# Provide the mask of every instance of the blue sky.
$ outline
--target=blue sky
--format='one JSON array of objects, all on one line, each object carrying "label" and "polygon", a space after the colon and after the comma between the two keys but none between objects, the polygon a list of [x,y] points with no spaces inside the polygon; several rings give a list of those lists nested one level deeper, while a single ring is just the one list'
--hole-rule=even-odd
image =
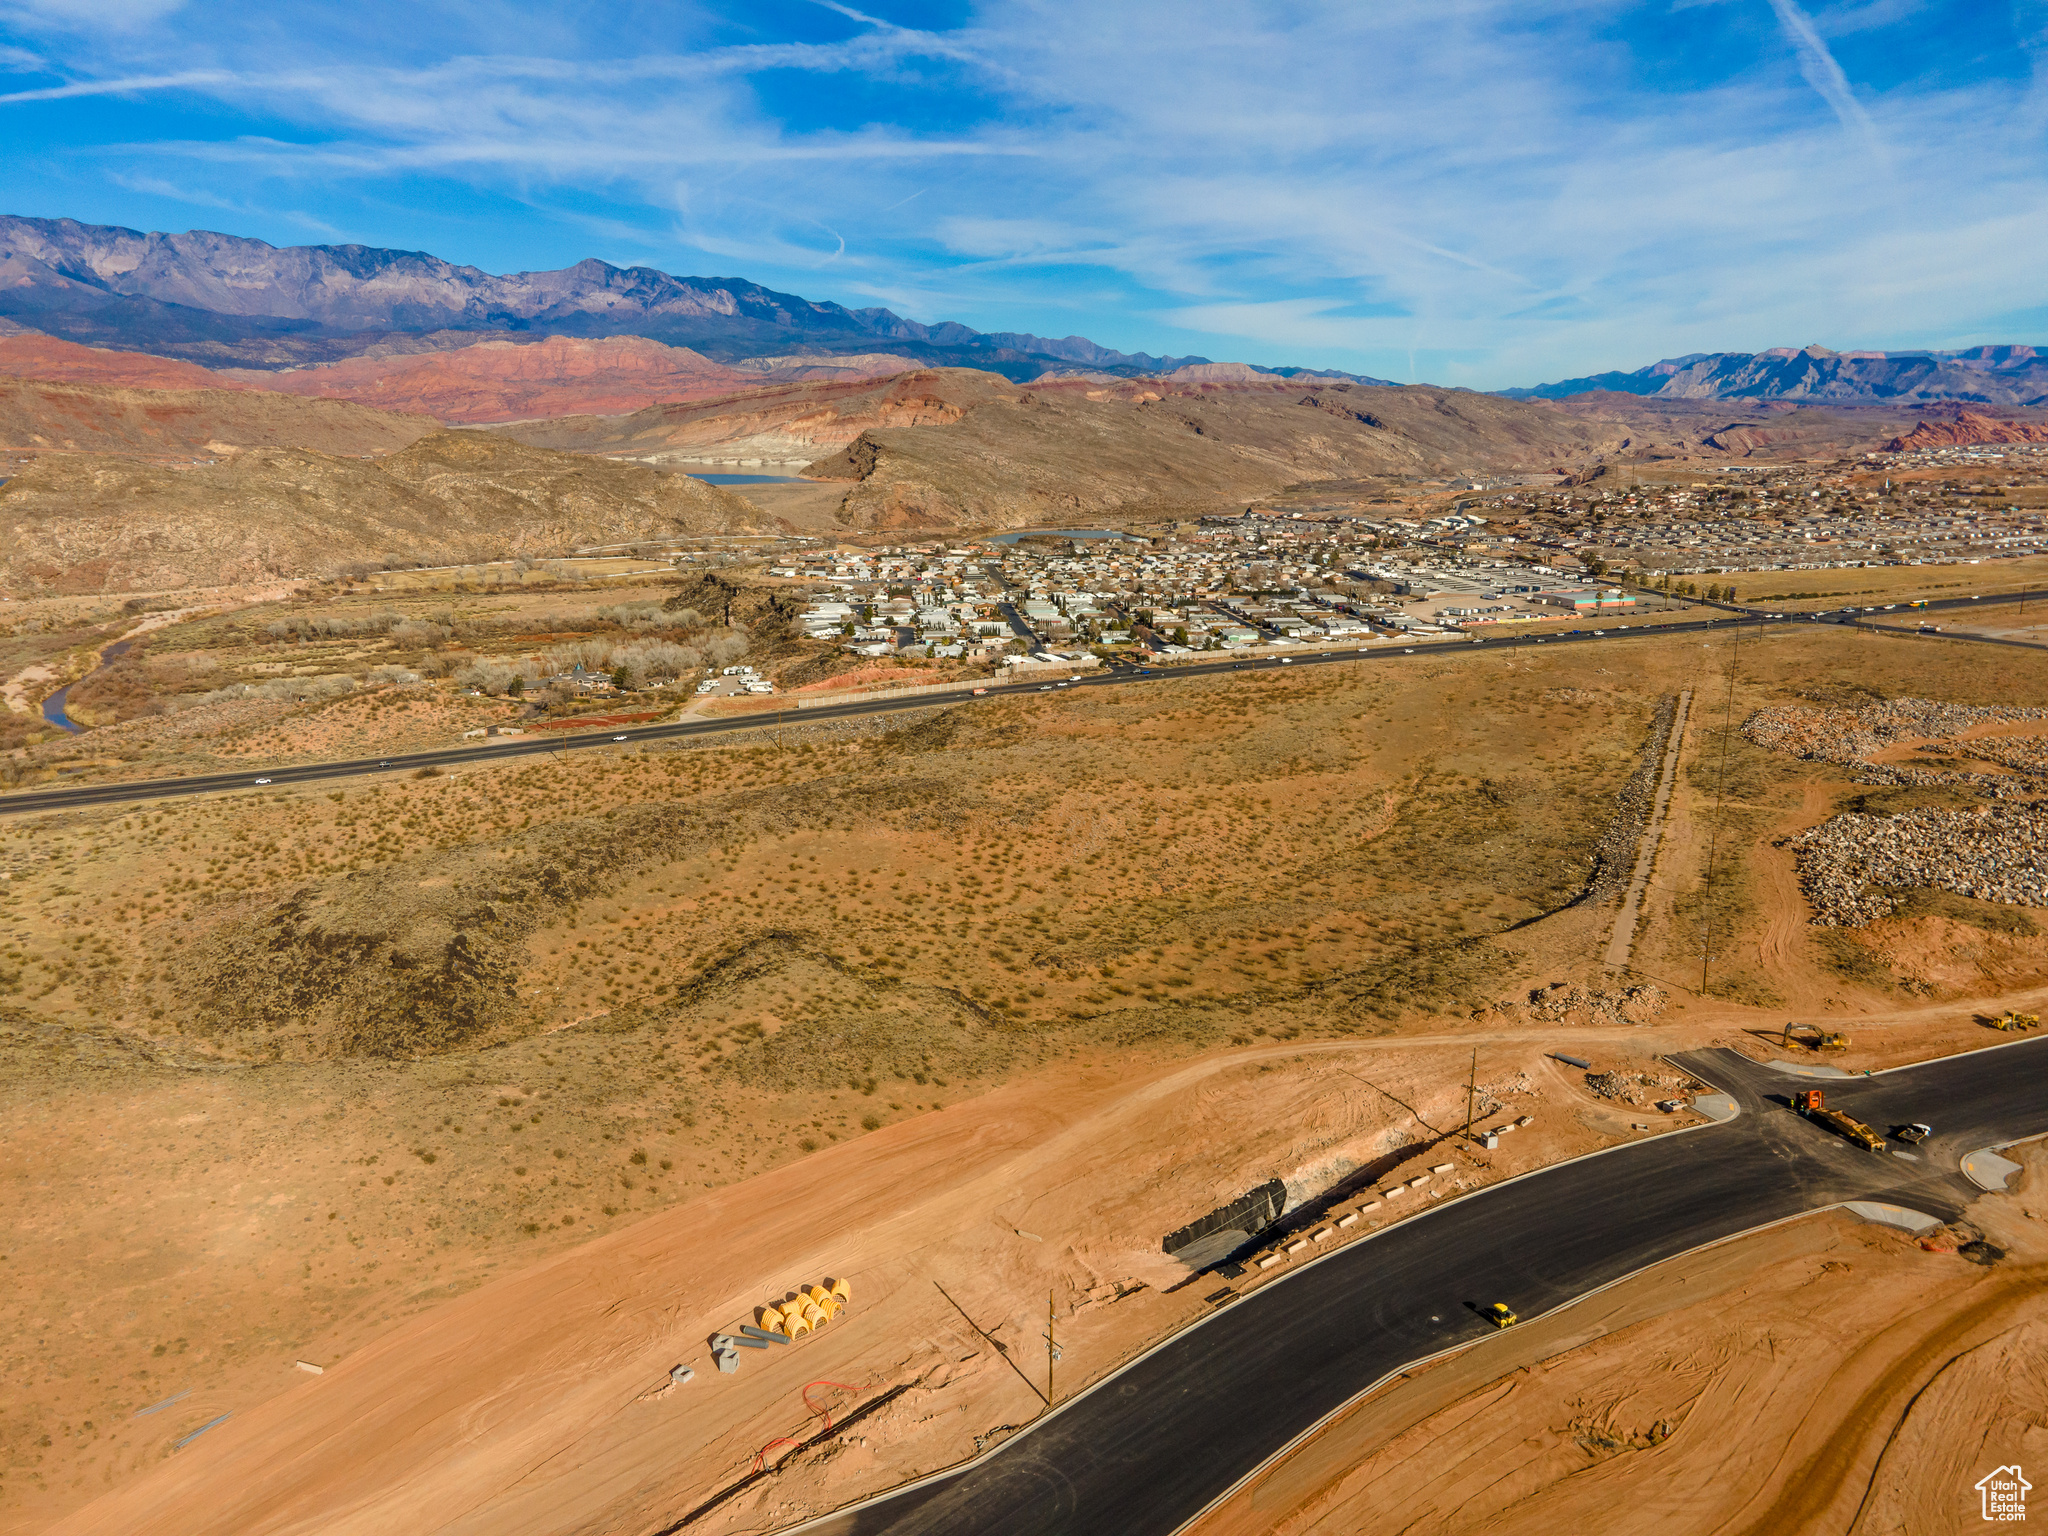
[{"label": "blue sky", "polygon": [[555,3],[182,3],[178,0],[0,0],[0,149],[7,169],[4,211],[160,229],[211,228],[285,244],[348,241],[423,250],[494,271],[559,267],[586,256],[689,274],[741,276],[799,294],[990,329],[1085,335],[1106,345],[1498,388],[1702,351],[1820,343],[1841,349],[2048,341],[2048,0],[1356,0],[1343,4],[1122,0],[1119,4]]}]

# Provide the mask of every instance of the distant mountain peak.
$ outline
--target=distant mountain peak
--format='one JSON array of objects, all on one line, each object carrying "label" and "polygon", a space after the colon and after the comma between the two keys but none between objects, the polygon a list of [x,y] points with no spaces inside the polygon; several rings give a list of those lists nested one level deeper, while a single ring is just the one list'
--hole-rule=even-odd
[{"label": "distant mountain peak", "polygon": [[2048,406],[2048,360],[2026,345],[1982,345],[1959,351],[1833,351],[1816,343],[1800,348],[1775,348],[1753,353],[1692,354],[1624,372],[1611,372],[1496,393],[1512,398],[1562,398],[1599,391],[1693,399],[1778,399],[1843,403],[1948,401],[2013,408]]}]

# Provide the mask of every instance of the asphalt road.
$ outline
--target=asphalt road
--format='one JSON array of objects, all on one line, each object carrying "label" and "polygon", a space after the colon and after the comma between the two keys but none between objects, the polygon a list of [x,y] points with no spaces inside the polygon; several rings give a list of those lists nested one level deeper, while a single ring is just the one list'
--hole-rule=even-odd
[{"label": "asphalt road", "polygon": [[[622,730],[490,739],[483,744],[398,755],[173,778],[31,790],[0,796],[0,815],[146,801],[181,795],[248,789],[261,780],[274,787],[615,746],[695,739],[800,723],[804,724],[972,702],[965,691],[906,699],[859,701],[780,713],[692,721]],[[1406,658],[1587,642],[1624,643],[1747,626],[1812,623],[1814,618],[1730,612],[1729,617],[1648,628],[1574,631],[1567,633],[1417,641],[1413,646],[1319,652],[1284,658],[1231,659],[1156,667],[1117,666],[1075,681],[1073,687],[1118,686],[1147,679],[1165,681],[1292,666],[1391,665]],[[2048,600],[2048,593],[1938,600],[1915,612],[1925,614],[2011,602]],[[1052,684],[1028,681],[990,684],[987,698],[1046,691]],[[1903,633],[1888,626],[1872,624],[1858,616],[1828,614],[1818,621]],[[2026,642],[1946,634],[1935,637],[2038,649]]]},{"label": "asphalt road", "polygon": [[[1479,1309],[1503,1301],[1527,1321],[1645,1267],[1753,1228],[1850,1200],[1882,1200],[1953,1219],[1978,1192],[1958,1171],[1961,1155],[2007,1140],[2048,1133],[2048,1037],[1874,1076],[1815,1084],[1716,1049],[1673,1059],[1739,1101],[1736,1119],[1559,1165],[1449,1203],[1340,1250],[1226,1306],[961,1471],[799,1528],[819,1536],[1056,1536],[1169,1536],[1292,1442],[1380,1380],[1434,1354],[1493,1335]],[[1791,1113],[1783,1101],[1799,1086],[1825,1086],[1829,1101],[1883,1130],[1921,1120],[1937,1133],[1912,1156],[1865,1152]]]}]

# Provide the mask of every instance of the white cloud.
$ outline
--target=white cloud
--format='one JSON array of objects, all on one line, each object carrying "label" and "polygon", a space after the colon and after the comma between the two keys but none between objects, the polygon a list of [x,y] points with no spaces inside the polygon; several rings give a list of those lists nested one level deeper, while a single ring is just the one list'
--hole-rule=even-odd
[{"label": "white cloud", "polygon": [[[2046,301],[2036,253],[2048,231],[2048,178],[2037,150],[2043,89],[1995,79],[1853,88],[1825,39],[1879,29],[1915,14],[1914,0],[1867,0],[1812,11],[1770,0],[1778,29],[1749,69],[1689,86],[1647,86],[1625,39],[1638,14],[1626,0],[1376,0],[1374,5],[1145,0],[1100,8],[1037,0],[987,7],[944,34],[897,27],[830,4],[858,25],[845,41],[700,45],[681,33],[560,45],[559,35],[473,0],[474,30],[502,52],[429,51],[405,60],[338,46],[316,66],[293,38],[255,30],[246,45],[155,8],[156,40],[62,61],[71,83],[0,99],[0,105],[91,93],[203,92],[262,118],[266,132],[115,147],[107,155],[180,187],[225,176],[318,218],[317,188],[437,178],[509,194],[542,211],[585,193],[645,217],[547,214],[680,268],[711,257],[781,287],[830,262],[834,297],[861,295],[994,329],[1079,330],[1128,349],[1188,351],[1205,335],[1258,362],[1313,361],[1390,375],[1412,350],[1448,381],[1492,386],[1630,365],[1680,351],[1971,334],[1984,318]],[[834,111],[836,90],[880,81],[890,119]],[[824,110],[772,109],[793,77],[807,82]],[[366,32],[399,28],[396,10]]]},{"label": "white cloud", "polygon": [[183,8],[184,0],[11,0],[0,8],[0,20],[23,24],[52,25],[79,32],[117,32],[135,30],[165,19]]}]

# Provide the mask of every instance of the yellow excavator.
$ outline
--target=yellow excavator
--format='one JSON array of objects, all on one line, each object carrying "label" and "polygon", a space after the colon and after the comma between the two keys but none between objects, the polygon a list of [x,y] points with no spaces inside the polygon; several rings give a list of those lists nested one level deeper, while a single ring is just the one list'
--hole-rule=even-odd
[{"label": "yellow excavator", "polygon": [[2024,1031],[2039,1027],[2040,1020],[2037,1015],[2008,1010],[1991,1022],[1990,1027],[2003,1031]]},{"label": "yellow excavator", "polygon": [[1817,1026],[1808,1024],[1788,1023],[1783,1032],[1781,1044],[1787,1047],[1795,1040],[1816,1051],[1837,1051],[1849,1049],[1850,1040],[1845,1033],[1826,1031]]}]

